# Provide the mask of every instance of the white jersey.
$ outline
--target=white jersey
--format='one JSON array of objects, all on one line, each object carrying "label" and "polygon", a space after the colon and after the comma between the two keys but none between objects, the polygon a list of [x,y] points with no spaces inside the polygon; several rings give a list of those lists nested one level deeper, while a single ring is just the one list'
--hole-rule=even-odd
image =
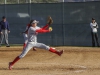
[{"label": "white jersey", "polygon": [[93,33],[97,33],[98,24],[96,22],[94,23],[90,23],[90,27],[91,27]]},{"label": "white jersey", "polygon": [[37,26],[35,27],[30,27],[28,31],[28,42],[37,42],[37,35],[36,30],[41,28]]}]

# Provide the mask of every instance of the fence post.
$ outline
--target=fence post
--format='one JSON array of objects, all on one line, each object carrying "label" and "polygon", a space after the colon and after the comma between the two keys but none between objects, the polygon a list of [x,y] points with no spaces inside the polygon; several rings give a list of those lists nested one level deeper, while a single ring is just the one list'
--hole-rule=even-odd
[{"label": "fence post", "polygon": [[4,4],[6,4],[6,0],[5,0]]},{"label": "fence post", "polygon": [[31,0],[29,0],[29,8],[30,20],[32,19],[31,14]]},{"label": "fence post", "polygon": [[63,21],[61,22],[63,23],[62,26],[62,30],[63,34],[62,32],[63,36],[62,35],[63,39],[63,45],[65,45],[65,33],[64,22],[64,0],[63,1],[62,5],[63,3],[62,8],[63,6],[62,11],[63,9],[62,13],[63,11],[62,16],[63,20],[62,18]]},{"label": "fence post", "polygon": [[31,0],[29,0],[29,3],[31,3]]},{"label": "fence post", "polygon": [[7,1],[5,0],[4,4],[5,8],[4,7],[5,15],[3,15],[7,17],[6,12],[6,5]]},{"label": "fence post", "polygon": [[19,0],[17,0],[18,2],[19,5]]}]

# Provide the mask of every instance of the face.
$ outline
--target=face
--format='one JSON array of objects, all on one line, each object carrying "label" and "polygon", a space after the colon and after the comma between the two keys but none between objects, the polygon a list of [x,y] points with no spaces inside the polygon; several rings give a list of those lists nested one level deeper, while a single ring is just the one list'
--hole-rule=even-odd
[{"label": "face", "polygon": [[32,26],[35,27],[37,26],[37,23],[33,23]]},{"label": "face", "polygon": [[96,22],[94,21],[96,20],[92,20],[92,23]]},{"label": "face", "polygon": [[6,19],[6,18],[4,18],[3,20],[5,23]]}]

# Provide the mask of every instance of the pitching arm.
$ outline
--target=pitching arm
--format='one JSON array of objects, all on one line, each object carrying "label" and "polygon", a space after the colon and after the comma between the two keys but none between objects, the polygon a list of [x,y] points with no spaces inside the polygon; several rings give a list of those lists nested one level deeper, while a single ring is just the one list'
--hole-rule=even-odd
[{"label": "pitching arm", "polygon": [[41,33],[51,32],[49,31],[51,30],[47,30],[40,28],[42,29],[37,29],[36,32]]},{"label": "pitching arm", "polygon": [[49,26],[49,24],[47,24],[43,27],[41,28],[43,29],[47,29]]},{"label": "pitching arm", "polygon": [[50,28],[47,30],[41,28],[36,30],[36,32],[41,33],[51,32],[53,30],[52,27],[48,27]]}]

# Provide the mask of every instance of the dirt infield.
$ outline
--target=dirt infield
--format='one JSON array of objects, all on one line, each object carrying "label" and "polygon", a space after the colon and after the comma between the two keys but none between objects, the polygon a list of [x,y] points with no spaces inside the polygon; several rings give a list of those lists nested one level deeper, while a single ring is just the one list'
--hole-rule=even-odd
[{"label": "dirt infield", "polygon": [[8,70],[8,63],[11,61],[18,55],[22,52],[22,48],[21,46],[19,47],[9,47],[11,48],[1,47],[0,50],[0,75],[100,75],[100,48],[84,47],[55,47],[58,49],[64,49],[64,53],[61,57],[55,54],[48,51],[43,50],[39,49],[37,49],[37,51],[30,50],[26,56],[20,60],[14,65],[13,70]]}]

